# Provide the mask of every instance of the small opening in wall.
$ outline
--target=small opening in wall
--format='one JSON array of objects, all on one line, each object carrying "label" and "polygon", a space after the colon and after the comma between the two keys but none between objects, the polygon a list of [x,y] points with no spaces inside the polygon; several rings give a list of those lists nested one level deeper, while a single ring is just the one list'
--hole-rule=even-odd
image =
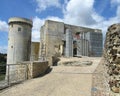
[{"label": "small opening in wall", "polygon": [[18,31],[21,31],[21,29],[22,28],[18,27]]},{"label": "small opening in wall", "polygon": [[10,47],[13,48],[13,46]]}]

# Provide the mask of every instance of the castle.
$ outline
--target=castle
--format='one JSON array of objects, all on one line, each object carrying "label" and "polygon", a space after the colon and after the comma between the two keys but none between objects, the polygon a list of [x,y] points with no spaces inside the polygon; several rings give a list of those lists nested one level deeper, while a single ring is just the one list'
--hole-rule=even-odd
[{"label": "castle", "polygon": [[102,50],[103,48],[102,43],[103,41],[102,34],[101,30],[77,26],[66,24],[65,24],[62,22],[53,21],[49,20],[46,20],[44,25],[41,27],[40,34],[40,45],[39,43],[35,43],[31,41],[32,22],[31,20],[23,18],[14,17],[9,19],[9,30],[8,45],[8,49],[7,64],[15,64],[19,62],[26,61],[30,61],[30,60],[34,61],[45,60],[49,61],[49,65],[53,65],[53,64],[56,60],[57,57],[66,56],[64,57],[83,56],[100,57],[102,54]]}]

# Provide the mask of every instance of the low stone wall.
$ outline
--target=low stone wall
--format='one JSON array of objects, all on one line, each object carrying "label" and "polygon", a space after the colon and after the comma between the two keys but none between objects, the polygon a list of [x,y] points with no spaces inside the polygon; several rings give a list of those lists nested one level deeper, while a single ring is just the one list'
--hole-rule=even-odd
[{"label": "low stone wall", "polygon": [[88,57],[79,58],[77,57],[70,57],[68,58],[64,57],[60,57],[58,63],[57,61],[57,65],[62,66],[88,66],[93,64],[93,61],[88,59],[91,59]]},{"label": "low stone wall", "polygon": [[26,68],[27,70],[27,65],[19,63],[20,64],[8,64],[6,68],[7,68],[6,73],[6,78],[5,79],[8,83],[9,84],[15,83],[26,80],[27,75],[27,71]]},{"label": "low stone wall", "polygon": [[39,76],[45,74],[46,70],[47,72],[48,66],[48,61],[41,62],[37,61],[36,62],[34,61],[35,62],[27,61],[26,62],[22,62],[17,64],[10,64],[7,66],[6,79],[9,84],[16,83],[21,82],[19,81],[24,81],[25,80],[34,78]]},{"label": "low stone wall", "polygon": [[42,62],[36,61],[32,62],[23,62],[21,63],[27,65],[27,79],[29,79],[37,77],[41,75],[45,74],[45,73],[48,68],[48,62],[46,61]]}]

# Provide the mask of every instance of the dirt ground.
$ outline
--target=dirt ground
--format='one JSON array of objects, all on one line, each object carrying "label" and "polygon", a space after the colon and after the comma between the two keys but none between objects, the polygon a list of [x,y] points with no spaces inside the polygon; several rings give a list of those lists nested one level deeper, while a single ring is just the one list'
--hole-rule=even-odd
[{"label": "dirt ground", "polygon": [[51,67],[52,69],[50,73],[45,75],[44,76],[29,80],[26,81],[20,84],[15,85],[0,92],[0,96],[91,96],[92,82],[92,74],[96,68],[101,59],[102,58],[92,58],[94,57],[88,58],[88,57],[86,58],[79,58],[82,60],[92,60],[93,62],[93,64],[92,65],[84,66],[57,66]]}]

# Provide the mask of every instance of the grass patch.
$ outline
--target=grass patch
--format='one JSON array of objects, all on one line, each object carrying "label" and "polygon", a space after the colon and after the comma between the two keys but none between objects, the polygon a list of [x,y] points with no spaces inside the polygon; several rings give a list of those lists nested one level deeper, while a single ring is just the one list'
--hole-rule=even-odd
[{"label": "grass patch", "polygon": [[5,79],[5,74],[0,74],[0,81],[1,81]]}]

